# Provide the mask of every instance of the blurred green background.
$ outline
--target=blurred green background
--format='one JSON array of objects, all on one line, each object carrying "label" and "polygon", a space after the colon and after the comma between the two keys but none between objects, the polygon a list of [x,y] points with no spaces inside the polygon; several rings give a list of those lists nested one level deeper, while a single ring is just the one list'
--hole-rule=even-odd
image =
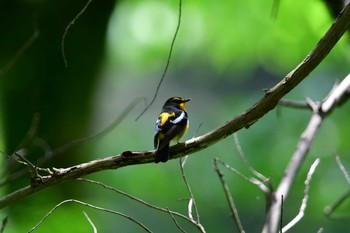
[{"label": "blurred green background", "polygon": [[[105,136],[52,157],[54,149],[75,139],[97,134],[112,123],[136,97],[145,97],[150,103],[165,66],[178,18],[178,1],[161,0],[139,1],[92,1],[84,13],[71,26],[65,39],[64,48],[68,64],[66,68],[61,52],[62,37],[67,26],[87,3],[81,0],[72,1],[4,0],[0,2],[0,23],[1,27],[0,46],[0,151],[1,179],[0,194],[4,195],[29,183],[29,174],[16,179],[12,175],[26,168],[6,156],[23,147],[32,163],[45,159],[41,166],[66,167],[130,150],[136,151],[153,149],[153,133],[155,120],[165,100],[174,95],[193,99],[187,105],[191,128],[184,139],[200,135],[221,125],[259,100],[263,95],[263,89],[275,85],[308,54],[322,37],[333,21],[326,4],[320,0],[298,1],[280,0],[277,14],[273,14],[274,0],[183,1],[181,25],[174,48],[169,69],[155,102],[139,120],[134,121],[146,105],[141,101],[124,120]],[[289,232],[316,232],[322,227],[325,232],[346,232],[350,225],[346,220],[331,220],[323,215],[324,207],[333,203],[349,188],[335,160],[335,155],[339,155],[345,166],[350,172],[349,123],[350,103],[345,103],[325,121],[299,174],[284,208],[284,224],[288,223],[298,212],[303,194],[304,182],[308,169],[317,156],[322,159],[311,183],[309,201],[304,218]],[[7,215],[9,220],[4,232],[27,232],[52,208],[61,201],[71,198],[118,211],[134,217],[155,232],[180,232],[170,216],[149,208],[108,190],[82,182],[70,182],[42,191],[0,211],[0,221]],[[275,188],[311,115],[309,111],[278,107],[248,129],[239,130],[238,136],[247,158],[253,167],[271,179]],[[231,136],[213,146],[188,157],[185,170],[198,206],[201,221],[207,232],[236,232],[219,179],[214,171],[213,158],[218,157],[248,176],[249,172],[240,159]],[[129,193],[155,205],[187,214],[187,190],[182,178],[178,159],[164,164],[150,164],[126,167],[119,170],[104,171],[88,176]],[[142,228],[124,218],[71,203],[58,208],[35,232],[92,232],[92,228],[84,216],[83,210],[89,215],[99,232],[143,232]],[[349,38],[346,34],[316,70],[286,97],[303,102],[306,96],[316,101],[324,99],[336,80],[342,80],[350,70]],[[246,232],[260,232],[264,220],[265,202],[263,194],[253,185],[222,168],[241,217]],[[346,202],[335,214],[341,216],[350,212],[350,202]],[[193,226],[180,220],[178,221],[187,232],[197,232]],[[26,137],[27,132],[33,125],[37,128],[34,136]],[[40,114],[39,122],[32,124],[35,112]],[[34,41],[25,46],[32,36]]]}]

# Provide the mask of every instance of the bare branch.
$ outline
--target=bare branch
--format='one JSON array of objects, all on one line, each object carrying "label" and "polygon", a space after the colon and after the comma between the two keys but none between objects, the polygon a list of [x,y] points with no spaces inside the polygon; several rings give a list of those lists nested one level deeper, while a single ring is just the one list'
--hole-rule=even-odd
[{"label": "bare branch", "polygon": [[[350,186],[349,187],[349,188],[333,205],[327,206],[324,208],[324,212],[327,217],[332,217],[331,216],[335,211],[335,210],[345,202],[350,196]],[[336,159],[337,163],[345,178],[348,184],[350,185],[350,176],[346,169],[342,163],[339,156],[337,154]],[[337,217],[337,219],[342,218],[349,218],[349,215],[344,216],[344,215]],[[335,217],[333,217],[331,218],[335,219]]]},{"label": "bare branch", "polygon": [[180,231],[185,233],[186,232],[179,224],[173,215],[171,211],[167,208],[169,214],[176,225]]},{"label": "bare branch", "polygon": [[83,213],[86,218],[92,227],[93,228],[93,232],[96,233],[97,233],[97,230],[94,224],[89,217],[85,211],[83,211]]},{"label": "bare branch", "polygon": [[345,218],[349,219],[350,217],[350,215],[349,214],[335,217],[331,215],[333,215],[333,214],[339,206],[340,207],[349,197],[350,199],[350,189],[348,189],[341,197],[337,199],[337,200],[333,205],[327,206],[324,209],[324,214],[328,217],[332,219],[345,219]]},{"label": "bare branch", "polygon": [[262,181],[258,180],[257,179],[252,177],[248,177],[244,175],[234,168],[232,167],[228,164],[221,160],[217,158],[216,157],[216,161],[224,166],[229,170],[233,172],[245,180],[257,186],[265,195],[265,197],[268,197],[271,191],[270,190]]},{"label": "bare branch", "polygon": [[8,222],[8,216],[4,217],[6,218],[3,218],[0,230],[0,233],[3,233],[5,229]]},{"label": "bare branch", "polygon": [[231,193],[227,184],[224,178],[224,176],[220,169],[219,168],[218,163],[218,159],[216,158],[214,158],[214,166],[216,173],[217,173],[223,187],[227,200],[229,204],[230,209],[232,216],[237,228],[240,233],[244,233],[245,232],[242,225],[237,209],[235,206],[234,201],[232,197]]},{"label": "bare branch", "polygon": [[181,218],[193,224],[197,227],[199,231],[205,233],[205,231],[202,225],[198,224],[193,220],[177,212],[172,211],[166,208],[162,208],[151,204],[143,200],[115,188],[107,185],[100,182],[88,179],[82,178],[80,178],[76,180],[86,182],[97,185],[104,188],[112,191],[127,197],[146,206],[151,208],[165,213],[169,213],[173,216],[176,216]]},{"label": "bare branch", "polygon": [[[29,167],[29,168],[34,178],[37,174],[37,170],[35,166],[25,157],[26,155],[27,150],[26,149],[29,145],[35,138],[39,124],[40,120],[40,114],[38,113],[34,113],[32,119],[31,124],[26,134],[19,144],[15,150],[15,152],[10,155],[7,155],[9,158],[17,162]],[[1,177],[0,182],[0,186],[19,177],[23,176],[28,174],[27,173],[28,169],[22,169],[24,170],[16,171],[16,172],[4,177]],[[5,175],[4,169],[2,171]],[[6,155],[3,151],[2,154]],[[0,175],[3,176],[3,174]]]},{"label": "bare branch", "polygon": [[[186,157],[180,158],[180,163],[181,173],[186,186],[188,192],[190,196],[190,199],[188,205],[188,214],[190,219],[197,222],[197,224],[200,224],[200,218],[199,214],[195,200],[194,196],[191,189],[189,182],[187,180],[184,169],[188,156],[184,156]],[[192,212],[192,207],[194,207],[196,214],[196,219],[193,219]]]},{"label": "bare branch", "polygon": [[[276,107],[280,99],[300,83],[311,71],[315,69],[326,56],[345,32],[350,23],[350,4],[348,4],[325,35],[307,57],[279,83],[266,91],[264,96],[260,101],[244,112],[238,115],[221,126],[203,135],[173,146],[170,149],[170,159],[174,159],[197,152],[210,146],[239,130],[245,127],[249,127],[271,110]],[[116,169],[130,165],[154,162],[154,150],[139,152],[125,151],[120,154],[114,156],[96,160],[70,167],[61,169],[56,174],[45,177],[42,184],[37,186],[27,186],[0,198],[0,209],[12,203],[39,191],[60,183],[75,179],[98,171],[110,169]]]},{"label": "bare branch", "polygon": [[336,159],[336,161],[345,178],[348,184],[350,185],[350,176],[346,169],[342,163],[339,156],[337,154]]},{"label": "bare branch", "polygon": [[[70,149],[82,144],[85,144],[92,141],[100,138],[104,136],[110,132],[113,129],[120,124],[120,123],[134,108],[141,100],[146,100],[142,97],[137,97],[139,98],[136,98],[132,101],[129,104],[113,122],[104,129],[98,133],[94,135],[86,137],[73,140],[65,144],[54,149],[53,149],[51,157],[62,153]],[[38,161],[41,163],[44,161]]]},{"label": "bare branch", "polygon": [[267,178],[263,175],[257,171],[251,166],[246,158],[245,154],[242,148],[241,148],[237,133],[234,133],[233,135],[234,137],[235,145],[239,153],[240,157],[245,164],[246,166],[253,175],[254,175],[265,182],[266,181],[269,179]]},{"label": "bare branch", "polygon": [[306,102],[296,101],[286,99],[282,99],[279,101],[279,105],[283,106],[296,108],[301,109],[310,109],[310,107]]},{"label": "bare branch", "polygon": [[312,176],[316,169],[320,161],[320,160],[318,157],[311,166],[307,175],[305,182],[304,197],[303,197],[301,206],[299,212],[295,218],[291,221],[284,227],[282,229],[282,233],[286,232],[294,226],[303,218],[306,207],[307,207],[308,195],[310,187],[310,182],[312,178]]},{"label": "bare branch", "polygon": [[[275,193],[272,193],[272,201],[268,211],[266,219],[263,230],[263,233],[277,232],[279,219],[281,213],[279,208],[281,204],[281,200],[280,198],[282,195],[286,199],[297,174],[310,148],[312,141],[324,119],[340,102],[338,100],[342,99],[343,96],[347,96],[347,91],[350,87],[350,73],[336,88],[332,89],[331,93],[324,101],[317,105],[309,101],[310,105],[313,109],[313,114],[310,120],[308,125],[302,134],[298,143],[297,148],[292,157],[286,169],[278,187]],[[350,7],[346,8],[350,10]]]},{"label": "bare branch", "polygon": [[[255,185],[262,191],[264,195],[266,200],[268,201],[272,189],[272,185],[270,181],[271,180],[267,178],[262,174],[260,173],[251,166],[246,158],[245,154],[240,144],[237,133],[234,133],[234,139],[236,147],[239,153],[241,159],[245,164],[248,169],[254,176],[258,178],[258,179],[251,177],[250,178],[246,177],[227,164],[223,163],[225,167],[234,172],[251,183]],[[268,183],[270,187],[269,187],[264,184]]]},{"label": "bare branch", "polygon": [[37,112],[33,114],[33,118],[32,119],[31,124],[28,131],[17,148],[17,150],[19,150],[28,146],[28,145],[33,139],[36,135],[37,134],[37,130],[39,126],[41,116],[39,112],[38,114]]},{"label": "bare branch", "polygon": [[195,136],[199,135],[199,131],[203,124],[203,122],[201,122],[198,126],[194,132],[194,133],[193,137],[197,137]]},{"label": "bare branch", "polygon": [[69,199],[61,202],[51,209],[35,226],[28,231],[28,233],[29,233],[33,231],[41,225],[53,212],[64,204],[69,203],[74,203],[78,204],[94,209],[105,212],[114,214],[119,215],[130,220],[138,225],[142,228],[147,232],[152,232],[152,231],[148,229],[145,225],[133,218],[129,216],[119,212],[112,210],[96,206],[88,203],[73,199]]},{"label": "bare branch", "polygon": [[13,154],[17,156],[19,160],[18,162],[19,162],[27,166],[28,166],[29,170],[30,170],[31,174],[34,179],[39,177],[39,175],[37,167],[33,164],[21,154],[21,151],[17,152],[16,152]]},{"label": "bare branch", "polygon": [[87,2],[81,10],[74,18],[73,20],[69,22],[69,23],[65,29],[64,33],[62,37],[61,46],[61,51],[62,55],[66,68],[68,67],[68,63],[65,52],[65,42],[66,36],[69,30],[74,24],[86,10],[89,5],[92,1],[93,0],[88,0]]},{"label": "bare branch", "polygon": [[152,99],[148,106],[145,108],[135,120],[137,121],[149,108],[154,102],[157,96],[161,85],[164,79],[170,64],[171,57],[172,55],[175,42],[178,33],[180,28],[182,15],[182,0],[179,0],[179,9],[177,26],[175,32],[175,33],[172,39],[166,65],[161,78],[156,88],[156,90]]},{"label": "bare branch", "polygon": [[[58,147],[53,149],[49,148],[45,149],[45,156],[38,160],[37,164],[38,166],[58,155],[64,152],[80,145],[85,144],[98,139],[104,136],[117,127],[120,123],[134,108],[141,100],[144,100],[144,98],[139,97],[130,102],[128,106],[120,113],[112,123],[102,130],[94,135],[76,139],[69,142]],[[33,118],[32,123],[29,130],[27,134],[20,144],[19,148],[23,148],[16,153],[24,151],[29,141],[34,140],[38,141],[38,138],[35,137],[36,132],[36,128],[38,127],[40,116],[39,114],[35,114]],[[1,179],[0,182],[0,186],[6,183],[17,179],[27,174],[27,170],[20,170]],[[36,166],[36,169],[47,171],[51,169],[42,169]]]},{"label": "bare branch", "polygon": [[[285,99],[281,99],[279,102],[279,105],[289,107],[302,109],[306,109],[313,110],[313,108],[312,107],[316,105],[317,107],[319,104],[320,103],[315,103],[308,98],[307,97],[305,101],[297,101]],[[328,96],[325,97],[324,100],[327,99],[330,94],[334,92],[332,91],[337,87],[339,83],[337,82],[335,82],[330,92],[329,92]]]},{"label": "bare branch", "polygon": [[[321,111],[325,113],[326,113],[330,112],[333,108],[335,106],[339,105],[344,99],[345,97],[346,99],[349,97],[348,94],[350,86],[350,72],[341,83],[333,89],[329,96],[328,96],[322,104],[321,107]],[[350,2],[348,5],[350,9]]]},{"label": "bare branch", "polygon": [[15,54],[9,61],[9,62],[0,69],[0,77],[1,77],[12,68],[25,52],[27,49],[31,47],[31,46],[35,41],[38,37],[40,33],[39,34],[39,30],[35,29],[33,33],[30,37]]}]

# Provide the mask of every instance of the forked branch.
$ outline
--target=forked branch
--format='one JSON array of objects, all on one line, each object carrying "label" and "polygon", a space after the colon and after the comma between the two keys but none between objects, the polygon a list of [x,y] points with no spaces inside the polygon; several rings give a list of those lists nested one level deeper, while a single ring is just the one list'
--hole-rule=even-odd
[{"label": "forked branch", "polygon": [[313,114],[306,128],[302,134],[296,149],[287,167],[284,172],[284,174],[275,192],[271,194],[271,204],[268,210],[265,223],[263,229],[263,233],[273,233],[277,232],[281,214],[282,196],[286,200],[296,176],[309,151],[312,142],[318,130],[326,116],[337,106],[344,101],[344,97],[348,97],[347,93],[350,88],[350,74],[336,87],[335,87],[324,101],[318,104],[310,103],[310,105],[313,109]]},{"label": "forked branch", "polygon": [[[232,134],[240,129],[249,127],[271,110],[275,108],[281,98],[293,89],[315,69],[328,54],[345,32],[350,25],[350,4],[348,4],[324,36],[315,47],[298,66],[294,69],[280,82],[273,87],[267,90],[261,100],[244,112],[238,115],[221,126],[201,136],[189,140],[185,142],[171,147],[170,150],[170,159],[173,159],[197,152],[210,146]],[[126,151],[117,155],[84,163],[71,167],[60,169],[54,169],[51,173],[46,176],[42,177],[41,183],[32,184],[20,189],[0,198],[0,209],[10,204],[37,192],[63,182],[70,181],[89,174],[103,170],[112,169],[116,169],[131,165],[149,163],[154,161],[154,150],[149,151],[138,152]]]}]

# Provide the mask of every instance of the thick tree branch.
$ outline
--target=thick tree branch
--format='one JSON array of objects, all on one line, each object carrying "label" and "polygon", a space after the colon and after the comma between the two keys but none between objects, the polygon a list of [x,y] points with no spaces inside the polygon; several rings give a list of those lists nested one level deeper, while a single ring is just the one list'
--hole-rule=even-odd
[{"label": "thick tree branch", "polygon": [[[277,105],[280,99],[295,87],[313,71],[327,55],[346,31],[350,24],[350,6],[349,3],[317,45],[296,68],[289,73],[282,81],[270,89],[266,90],[264,97],[257,103],[247,110],[226,123],[220,127],[209,132],[204,135],[191,139],[185,142],[171,147],[170,150],[171,159],[178,158],[201,150],[217,142],[243,128],[247,128],[253,124]],[[55,169],[53,173],[47,176],[42,178],[41,182],[34,183],[0,198],[0,208],[6,207],[12,203],[39,191],[60,183],[72,180],[98,171],[110,169],[117,169],[125,166],[139,164],[149,163],[154,161],[154,150],[143,152],[136,152],[126,151],[118,155],[96,160],[71,167],[62,169]]]}]

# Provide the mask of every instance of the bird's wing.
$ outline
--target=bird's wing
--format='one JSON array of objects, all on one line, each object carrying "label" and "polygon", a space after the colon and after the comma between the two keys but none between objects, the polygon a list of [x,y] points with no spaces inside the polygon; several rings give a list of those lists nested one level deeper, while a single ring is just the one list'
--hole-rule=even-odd
[{"label": "bird's wing", "polygon": [[182,133],[184,129],[184,125],[179,123],[183,121],[187,122],[187,117],[185,112],[184,111],[180,111],[178,112],[174,112],[168,116],[166,123],[165,121],[164,121],[162,126],[164,130],[162,130],[162,131],[158,137],[160,139],[159,142],[160,142],[159,147],[161,149],[170,142],[173,138],[177,136]]},{"label": "bird's wing", "polygon": [[[169,130],[165,129],[168,127],[169,122],[169,118],[175,116],[175,112],[170,113],[168,112],[161,112],[156,122],[155,129],[154,143],[154,147],[157,148],[158,144],[158,143],[160,140],[164,141],[163,139],[165,139],[167,135],[167,133],[166,132]],[[171,140],[165,140],[165,142],[169,142]],[[167,131],[165,132],[166,133],[161,132],[165,130]],[[164,145],[164,143],[162,143],[162,148]]]}]

